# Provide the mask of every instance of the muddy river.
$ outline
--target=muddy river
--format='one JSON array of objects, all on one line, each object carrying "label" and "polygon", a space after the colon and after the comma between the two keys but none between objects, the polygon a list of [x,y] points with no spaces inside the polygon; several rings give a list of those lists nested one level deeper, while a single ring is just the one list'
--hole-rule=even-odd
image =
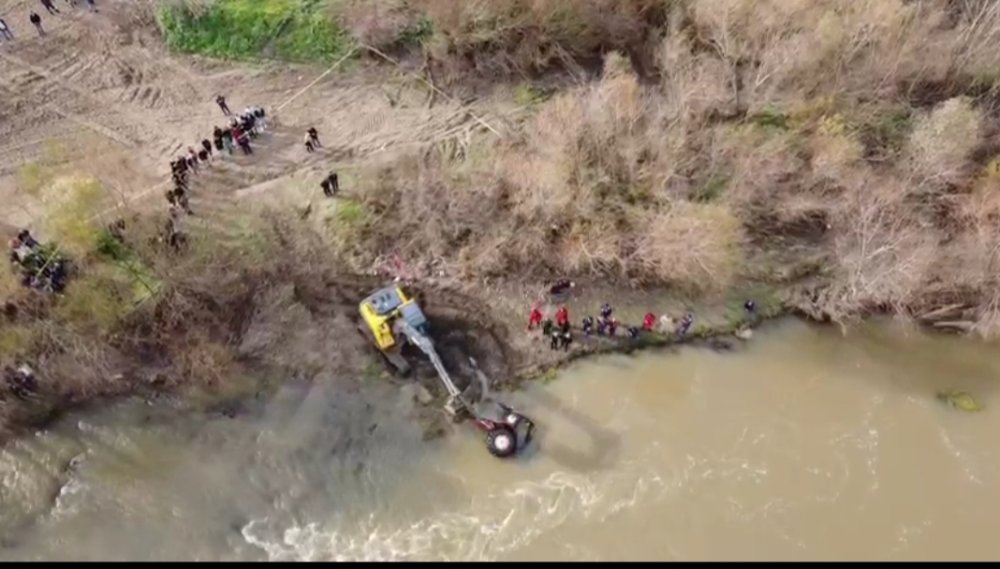
[{"label": "muddy river", "polygon": [[[411,397],[377,386],[340,394],[322,385],[291,385],[233,418],[179,413],[165,406],[126,401],[106,410],[76,415],[0,451],[0,559],[140,560],[561,559],[569,560],[722,559],[957,559],[1000,559],[995,529],[1000,521],[1000,350],[980,344],[873,324],[843,337],[838,330],[789,320],[766,327],[740,352],[720,353],[695,348],[590,361],[571,368],[549,384],[538,384],[509,398],[536,419],[541,433],[536,448],[518,461],[504,462],[489,457],[477,436],[465,431],[425,443],[406,418]],[[987,409],[977,415],[948,409],[933,397],[943,387],[974,392]]]}]

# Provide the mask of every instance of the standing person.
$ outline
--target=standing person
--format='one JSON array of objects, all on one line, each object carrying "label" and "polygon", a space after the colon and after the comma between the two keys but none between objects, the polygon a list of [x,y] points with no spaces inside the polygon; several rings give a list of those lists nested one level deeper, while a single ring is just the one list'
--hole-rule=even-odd
[{"label": "standing person", "polygon": [[225,97],[221,95],[218,95],[215,100],[217,104],[226,116],[231,116],[232,113],[227,104]]},{"label": "standing person", "polygon": [[185,178],[181,176],[174,174],[173,180],[175,187],[187,190],[188,188],[187,182]]},{"label": "standing person", "polygon": [[540,326],[543,318],[543,315],[537,303],[532,306],[529,314],[529,318],[528,329],[529,331]]},{"label": "standing person", "polygon": [[14,37],[9,27],[3,18],[0,18],[0,36],[8,40],[13,41]]},{"label": "standing person", "polygon": [[680,338],[687,334],[693,323],[694,318],[691,313],[686,313],[681,320],[677,330],[677,337]]},{"label": "standing person", "polygon": [[45,9],[51,14],[56,14],[60,13],[58,9],[53,4],[52,0],[39,0]]},{"label": "standing person", "polygon": [[197,174],[198,170],[198,159],[197,154],[194,149],[189,147],[188,153],[185,159],[187,163],[188,170],[189,170],[193,173]]},{"label": "standing person", "polygon": [[224,150],[223,137],[223,132],[220,127],[216,126],[213,130],[213,141],[215,148],[216,153],[220,153]]},{"label": "standing person", "polygon": [[659,332],[662,334],[669,334],[675,330],[675,325],[673,319],[667,314],[663,314],[659,320]]},{"label": "standing person", "polygon": [[649,312],[644,316],[643,325],[643,330],[648,332],[652,332],[656,323],[656,318],[653,313]]},{"label": "standing person", "polygon": [[310,127],[307,131],[307,137],[312,141],[312,145],[316,148],[321,148],[322,146],[319,140],[318,135],[318,130],[314,127]]},{"label": "standing person", "polygon": [[243,116],[243,130],[251,136],[251,137],[256,138],[258,133],[257,132],[256,119],[253,115],[248,113]]},{"label": "standing person", "polygon": [[256,107],[254,111],[255,116],[258,120],[261,130],[266,130],[267,126],[266,119],[266,114],[265,110],[261,107]]},{"label": "standing person", "polygon": [[261,119],[260,111],[258,107],[252,107],[250,111],[249,115],[253,121],[255,130],[258,134],[262,134],[264,130],[264,125]]},{"label": "standing person", "polygon": [[339,190],[339,184],[337,176],[334,172],[320,183],[326,197],[333,198]]},{"label": "standing person", "polygon": [[244,155],[250,155],[253,153],[249,137],[246,133],[241,131],[237,139],[237,142],[243,151]]},{"label": "standing person", "polygon": [[191,210],[187,196],[185,192],[179,188],[175,189],[176,200],[176,204],[183,209],[183,211],[189,215],[193,215],[193,211]]},{"label": "standing person", "polygon": [[329,183],[330,191],[330,198],[334,195],[339,192],[339,178],[337,172],[331,172],[327,179]]},{"label": "standing person", "polygon": [[304,143],[307,153],[312,153],[315,151],[312,138],[307,133],[304,139]]},{"label": "standing person", "polygon": [[228,128],[222,131],[222,142],[224,147],[230,156],[233,154],[233,132],[232,128]]},{"label": "standing person", "polygon": [[603,319],[608,320],[613,313],[613,309],[609,303],[604,303],[600,309],[600,315]]},{"label": "standing person", "polygon": [[32,249],[36,248],[41,244],[33,237],[28,229],[23,229],[17,234],[17,238],[20,243]]},{"label": "standing person", "polygon": [[172,178],[176,186],[187,187],[187,171],[188,171],[186,159],[184,157],[171,162]]},{"label": "standing person", "polygon": [[41,17],[37,13],[33,12],[29,16],[29,20],[36,28],[38,32],[40,37],[45,35],[45,32],[42,26],[41,21]]},{"label": "standing person", "polygon": [[561,344],[563,350],[568,352],[572,343],[573,339],[572,333],[569,331],[562,331]]},{"label": "standing person", "polygon": [[569,327],[569,316],[568,309],[564,306],[560,306],[555,313],[555,317],[556,325],[561,328]]},{"label": "standing person", "polygon": [[211,157],[212,153],[212,144],[208,139],[204,139],[201,141],[201,145],[204,150],[204,151],[208,153],[209,157]]}]

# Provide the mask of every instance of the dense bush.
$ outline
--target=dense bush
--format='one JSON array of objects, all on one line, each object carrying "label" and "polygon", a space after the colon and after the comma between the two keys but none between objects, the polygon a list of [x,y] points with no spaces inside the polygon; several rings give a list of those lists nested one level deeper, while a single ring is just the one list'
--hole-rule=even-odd
[{"label": "dense bush", "polygon": [[349,47],[350,42],[338,25],[338,21],[325,2],[303,2],[299,0],[218,0],[201,2],[177,0],[162,3],[157,16],[168,45],[177,51],[223,58],[244,59],[275,58],[292,61],[321,61],[341,57]]}]

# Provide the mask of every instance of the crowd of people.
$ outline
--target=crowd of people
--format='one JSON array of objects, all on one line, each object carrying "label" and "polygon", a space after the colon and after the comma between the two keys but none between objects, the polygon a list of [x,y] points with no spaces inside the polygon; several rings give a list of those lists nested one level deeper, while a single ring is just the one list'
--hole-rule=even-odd
[{"label": "crowd of people", "polygon": [[186,242],[186,238],[179,228],[177,223],[183,214],[194,215],[189,201],[191,176],[198,174],[201,168],[206,167],[218,156],[225,154],[233,155],[235,147],[239,147],[244,155],[253,155],[252,141],[267,130],[267,114],[263,107],[251,106],[236,114],[232,113],[224,96],[218,95],[216,101],[225,116],[230,119],[226,127],[215,126],[212,133],[212,140],[202,139],[197,147],[193,146],[189,147],[186,153],[171,161],[170,166],[173,185],[165,194],[169,207],[169,215],[166,228],[166,240],[171,247],[178,249]]},{"label": "crowd of people", "polygon": [[10,261],[23,286],[47,292],[60,293],[65,289],[69,271],[69,263],[58,251],[54,245],[43,245],[33,237],[29,230],[25,229],[9,240]]},{"label": "crowd of people", "polygon": [[[543,310],[542,303],[535,303],[529,310],[528,331],[539,329],[543,338],[548,338],[550,349],[568,351],[573,343],[573,334],[568,307],[561,301],[556,307],[553,317],[549,318]],[[676,321],[668,314],[663,314],[658,318],[654,312],[648,312],[644,315],[641,327],[632,325],[624,327],[628,339],[637,340],[645,333],[654,333],[664,336],[674,335],[678,339],[685,337],[690,331],[694,321],[694,315],[688,311]],[[599,309],[597,320],[589,314],[582,318],[580,330],[586,338],[594,336],[612,338],[616,336],[621,325],[614,315],[614,310],[610,303],[603,303]],[[564,301],[567,293],[575,287],[575,283],[566,280],[555,283],[548,291],[555,300]],[[756,303],[752,300],[747,300],[742,308],[750,315],[756,314]]]}]

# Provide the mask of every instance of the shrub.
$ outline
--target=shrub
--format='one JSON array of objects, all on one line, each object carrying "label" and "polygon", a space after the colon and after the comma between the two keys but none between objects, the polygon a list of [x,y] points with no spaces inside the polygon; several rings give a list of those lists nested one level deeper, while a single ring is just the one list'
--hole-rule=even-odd
[{"label": "shrub", "polygon": [[296,0],[218,0],[208,3],[185,1],[163,2],[158,13],[158,20],[169,47],[180,52],[201,54],[214,57],[238,59],[256,59],[272,57],[293,61],[326,61],[342,56],[350,48],[350,42],[341,29],[337,17],[327,2],[300,2]]},{"label": "shrub", "polygon": [[939,186],[943,184],[960,182],[965,174],[965,169],[972,151],[977,144],[980,121],[979,112],[973,108],[968,100],[963,98],[953,98],[944,102],[928,113],[918,117],[909,141],[910,162],[909,166],[916,175],[919,183],[925,186]]},{"label": "shrub", "polygon": [[725,206],[717,204],[694,204],[681,201],[673,203],[657,214],[649,215],[642,225],[647,229],[638,242],[635,260],[643,272],[658,282],[670,283],[692,291],[724,290],[731,285],[741,268],[743,236],[741,223]]}]

